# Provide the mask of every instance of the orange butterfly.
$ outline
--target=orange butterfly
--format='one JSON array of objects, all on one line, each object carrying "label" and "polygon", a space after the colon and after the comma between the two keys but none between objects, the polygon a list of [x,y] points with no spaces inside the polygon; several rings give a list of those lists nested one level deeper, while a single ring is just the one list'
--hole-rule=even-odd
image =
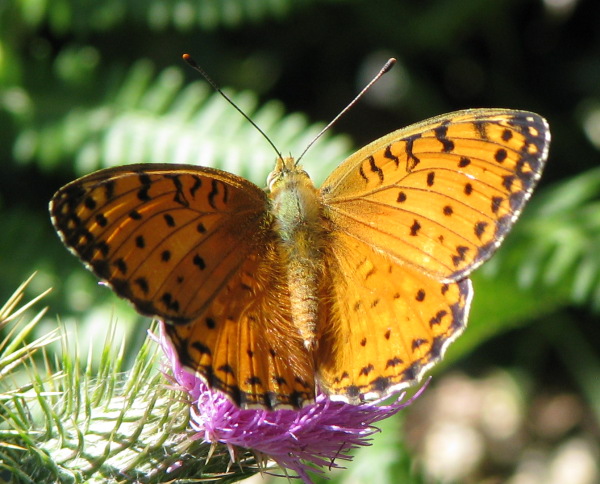
[{"label": "orange butterfly", "polygon": [[264,190],[243,178],[215,169],[184,165],[148,164],[105,169],[71,182],[56,193],[50,205],[53,222],[64,243],[119,295],[131,301],[140,313],[169,321],[167,332],[184,366],[230,397],[238,406],[299,407],[314,400],[317,388],[336,399],[355,404],[387,395],[418,381],[465,327],[473,288],[467,276],[494,252],[516,220],[540,176],[549,151],[550,133],[546,121],[534,113],[500,109],[477,109],[445,114],[389,134],[356,152],[334,170],[319,190],[292,158],[279,158]]}]

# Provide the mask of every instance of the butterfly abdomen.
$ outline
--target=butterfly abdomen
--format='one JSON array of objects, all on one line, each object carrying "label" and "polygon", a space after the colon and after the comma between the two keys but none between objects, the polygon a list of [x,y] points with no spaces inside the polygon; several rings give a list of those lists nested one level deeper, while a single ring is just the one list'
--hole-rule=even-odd
[{"label": "butterfly abdomen", "polygon": [[319,318],[318,288],[322,277],[322,249],[325,233],[322,220],[322,204],[316,188],[306,173],[295,165],[293,159],[278,160],[276,168],[270,176],[270,196],[272,200],[272,209],[275,222],[275,229],[280,239],[279,250],[286,269],[290,296],[291,312],[294,316],[294,324],[303,339],[305,347],[310,350],[314,347],[317,323]]}]

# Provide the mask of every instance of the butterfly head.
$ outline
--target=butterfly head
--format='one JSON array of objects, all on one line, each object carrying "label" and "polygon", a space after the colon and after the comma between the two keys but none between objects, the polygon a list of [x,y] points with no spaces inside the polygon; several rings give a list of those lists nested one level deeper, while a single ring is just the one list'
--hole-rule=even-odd
[{"label": "butterfly head", "polygon": [[270,173],[267,178],[267,183],[268,189],[272,194],[283,189],[284,187],[289,185],[290,183],[295,184],[299,182],[302,184],[313,185],[308,175],[296,161],[293,157],[281,157],[276,160],[275,168]]}]

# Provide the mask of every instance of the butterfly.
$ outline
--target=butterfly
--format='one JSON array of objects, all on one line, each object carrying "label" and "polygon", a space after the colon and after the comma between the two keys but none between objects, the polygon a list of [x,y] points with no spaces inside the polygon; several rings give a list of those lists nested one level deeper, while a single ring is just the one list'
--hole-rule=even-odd
[{"label": "butterfly", "polygon": [[317,190],[306,172],[291,158],[278,158],[264,189],[236,175],[215,169],[190,165],[140,164],[104,169],[69,183],[57,192],[49,205],[53,223],[65,245],[120,296],[130,301],[140,313],[168,321],[166,333],[185,368],[242,407],[297,408],[314,401],[317,390],[333,399],[354,404],[387,396],[419,381],[465,328],[473,292],[468,275],[493,254],[515,222],[539,179],[548,154],[550,134],[547,122],[535,113],[502,109],[472,109],[442,115],[399,130],[370,143],[341,163]]}]

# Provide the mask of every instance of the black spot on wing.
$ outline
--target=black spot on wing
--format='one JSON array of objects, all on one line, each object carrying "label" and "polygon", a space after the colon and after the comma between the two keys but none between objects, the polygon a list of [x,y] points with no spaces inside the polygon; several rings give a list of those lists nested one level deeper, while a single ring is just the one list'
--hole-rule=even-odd
[{"label": "black spot on wing", "polygon": [[162,215],[168,227],[175,227],[176,225],[175,221],[172,215],[171,215],[167,213]]},{"label": "black spot on wing", "polygon": [[435,172],[429,172],[427,175],[427,177],[426,182],[429,187],[433,186],[435,181]]},{"label": "black spot on wing", "polygon": [[177,312],[179,311],[180,307],[179,303],[173,296],[170,292],[164,292],[161,297],[160,300],[168,311]]},{"label": "black spot on wing", "polygon": [[97,204],[95,200],[91,197],[89,196],[84,199],[84,205],[88,210],[92,210],[96,208]]},{"label": "black spot on wing", "polygon": [[471,159],[465,156],[462,156],[459,161],[458,166],[461,168],[463,168],[470,165],[471,163]]},{"label": "black spot on wing", "polygon": [[421,134],[416,134],[406,139],[407,168],[406,169],[408,173],[412,172],[420,162],[420,160],[414,153],[414,143],[417,139],[421,138]]},{"label": "black spot on wing", "polygon": [[359,375],[362,376],[368,376],[369,373],[374,370],[374,366],[371,364],[368,365],[364,367],[359,371]]},{"label": "black spot on wing", "polygon": [[147,279],[144,277],[139,277],[133,281],[136,286],[145,294],[149,294],[149,287]]},{"label": "black spot on wing", "polygon": [[419,222],[415,219],[412,226],[410,228],[410,235],[413,236],[417,236],[419,231],[421,228],[421,226]]},{"label": "black spot on wing", "polygon": [[98,225],[102,227],[106,227],[107,223],[108,225],[108,220],[104,214],[100,213],[99,213],[95,215],[95,220]]},{"label": "black spot on wing", "polygon": [[505,161],[508,155],[507,151],[503,148],[499,148],[496,152],[494,156],[494,159],[499,163],[501,163]]},{"label": "black spot on wing", "polygon": [[368,178],[364,172],[364,170],[362,164],[361,164],[359,168],[359,174],[363,180],[364,180],[367,184],[369,180]]},{"label": "black spot on wing", "polygon": [[453,141],[447,138],[447,133],[448,129],[447,125],[444,124],[434,129],[434,133],[436,138],[442,145],[442,151],[446,153],[453,151],[455,146]]},{"label": "black spot on wing", "polygon": [[150,201],[151,199],[149,192],[152,183],[150,176],[144,173],[139,173],[138,177],[141,187],[137,192],[137,196],[140,201],[145,202]]},{"label": "black spot on wing", "polygon": [[498,213],[502,203],[504,200],[503,198],[498,196],[494,196],[491,200],[491,211],[494,213]]},{"label": "black spot on wing", "polygon": [[415,351],[422,346],[422,345],[427,343],[428,342],[426,339],[420,338],[414,338],[411,344],[411,348],[414,352]]},{"label": "black spot on wing", "polygon": [[99,241],[94,244],[94,249],[95,249],[100,253],[103,258],[107,257],[110,251],[110,247],[107,242],[103,241]]},{"label": "black spot on wing", "polygon": [[180,205],[185,207],[189,207],[189,202],[187,199],[183,189],[183,185],[181,181],[180,176],[176,174],[166,174],[165,176],[172,181],[175,189],[175,194],[173,200]]},{"label": "black spot on wing", "polygon": [[469,251],[469,247],[463,246],[457,246],[456,249],[456,255],[452,255],[452,260],[455,267],[458,267],[461,263],[465,261],[466,255]]},{"label": "black spot on wing", "polygon": [[384,153],[384,157],[393,161],[397,168],[399,165],[399,158],[392,153],[390,144],[388,145],[385,150]]},{"label": "black spot on wing", "polygon": [[446,310],[441,310],[437,312],[435,316],[430,319],[429,323],[430,327],[441,324],[443,318],[448,314]]},{"label": "black spot on wing", "polygon": [[113,264],[122,275],[126,275],[128,271],[128,268],[126,263],[124,259],[122,258],[117,258],[113,263]]},{"label": "black spot on wing", "polygon": [[194,183],[190,189],[190,195],[194,198],[195,198],[196,192],[200,189],[202,185],[202,181],[200,177],[196,175],[193,175],[192,178],[194,179]]},{"label": "black spot on wing", "polygon": [[481,238],[485,231],[488,226],[488,223],[484,221],[480,221],[475,224],[474,228],[474,232],[477,237],[477,238],[481,239]]},{"label": "black spot on wing", "polygon": [[219,183],[217,180],[213,179],[211,181],[211,190],[208,195],[208,201],[210,206],[215,210],[217,210],[217,196],[221,195],[221,200],[223,204],[228,204],[228,186],[223,183]]},{"label": "black spot on wing", "polygon": [[203,270],[206,268],[206,264],[204,260],[199,254],[195,254],[193,260],[193,264],[201,270]]},{"label": "black spot on wing", "polygon": [[114,196],[114,192],[115,184],[114,180],[108,180],[102,184],[104,188],[105,193],[105,197],[107,200],[111,200]]},{"label": "black spot on wing", "polygon": [[375,160],[373,156],[369,156],[368,160],[369,164],[369,167],[372,172],[377,174],[380,183],[383,183],[384,179],[384,175],[382,170],[375,162]]},{"label": "black spot on wing", "polygon": [[509,129],[504,129],[504,130],[501,137],[503,141],[508,142],[513,136],[512,131]]},{"label": "black spot on wing", "polygon": [[512,188],[514,182],[516,178],[514,175],[505,175],[503,178],[503,182],[502,184],[506,190],[510,192]]}]

